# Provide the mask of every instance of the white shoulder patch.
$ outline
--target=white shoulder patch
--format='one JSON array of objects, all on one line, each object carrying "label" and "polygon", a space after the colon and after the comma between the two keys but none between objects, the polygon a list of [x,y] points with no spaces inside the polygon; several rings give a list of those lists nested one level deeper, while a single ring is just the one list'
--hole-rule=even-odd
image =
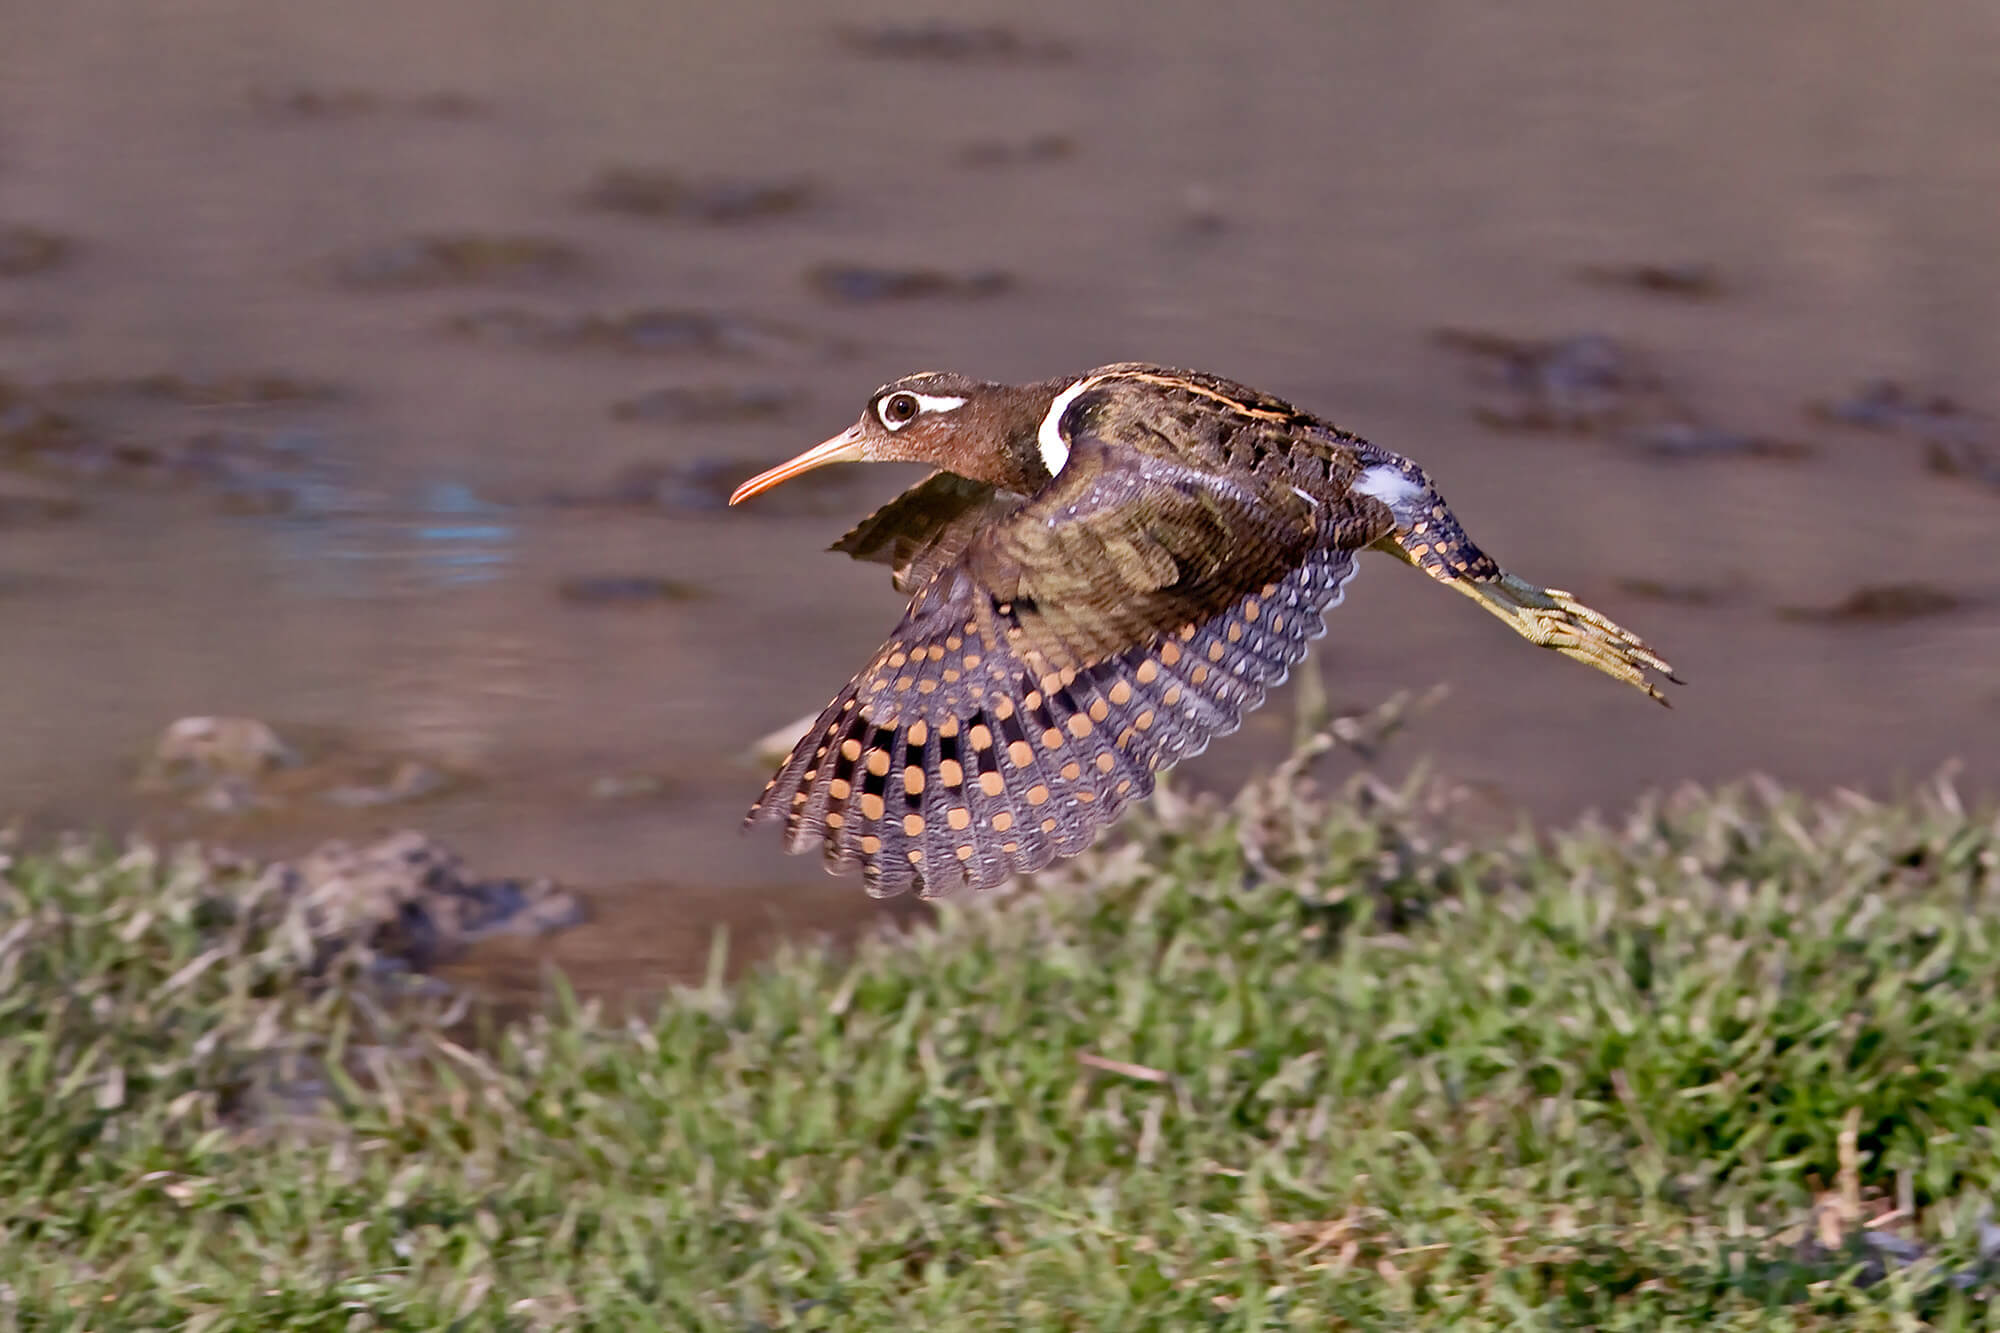
[{"label": "white shoulder patch", "polygon": [[1069,459],[1069,447],[1061,432],[1061,420],[1068,407],[1089,384],[1089,380],[1080,380],[1055,398],[1039,429],[1037,439],[1042,459],[1051,476],[1059,475]]}]

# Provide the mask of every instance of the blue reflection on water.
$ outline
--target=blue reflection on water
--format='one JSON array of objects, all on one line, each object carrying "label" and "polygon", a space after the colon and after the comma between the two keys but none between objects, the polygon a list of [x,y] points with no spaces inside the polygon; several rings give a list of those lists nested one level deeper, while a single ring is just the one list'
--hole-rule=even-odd
[{"label": "blue reflection on water", "polygon": [[469,485],[454,481],[425,482],[407,502],[390,496],[367,495],[324,476],[305,480],[290,489],[291,507],[285,512],[253,520],[268,527],[288,575],[306,595],[355,598],[490,583],[502,578],[513,561],[519,525],[492,520],[510,513],[508,507],[480,496]]}]

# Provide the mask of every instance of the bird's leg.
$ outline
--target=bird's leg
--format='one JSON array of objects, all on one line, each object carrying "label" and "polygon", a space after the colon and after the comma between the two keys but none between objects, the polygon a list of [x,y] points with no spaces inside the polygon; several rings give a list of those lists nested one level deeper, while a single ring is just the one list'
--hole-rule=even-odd
[{"label": "bird's leg", "polygon": [[1669,701],[1645,674],[1651,669],[1678,683],[1672,668],[1637,636],[1562,590],[1540,587],[1503,570],[1472,542],[1426,477],[1420,495],[1396,496],[1397,528],[1375,543],[1375,548],[1390,554],[1472,599],[1532,643],[1554,650],[1628,683],[1664,705]]}]

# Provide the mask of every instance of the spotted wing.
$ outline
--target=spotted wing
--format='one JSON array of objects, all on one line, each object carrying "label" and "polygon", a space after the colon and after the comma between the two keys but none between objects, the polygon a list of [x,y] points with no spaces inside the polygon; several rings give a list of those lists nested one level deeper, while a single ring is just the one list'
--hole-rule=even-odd
[{"label": "spotted wing", "polygon": [[960,556],[981,526],[1006,510],[1020,507],[1023,497],[940,470],[909,489],[861,521],[829,548],[860,560],[890,565],[894,587],[903,592],[914,592]]},{"label": "spotted wing", "polygon": [[821,845],[830,870],[861,866],[872,894],[981,888],[1085,849],[1129,802],[1151,793],[1156,773],[1232,731],[1305,654],[1352,571],[1355,552],[1380,526],[1333,523],[1330,504],[1274,501],[1256,486],[1078,441],[1065,474],[1012,514],[985,527],[917,594],[891,640],[823,711],[752,809],[750,818],[784,818],[788,851]]}]

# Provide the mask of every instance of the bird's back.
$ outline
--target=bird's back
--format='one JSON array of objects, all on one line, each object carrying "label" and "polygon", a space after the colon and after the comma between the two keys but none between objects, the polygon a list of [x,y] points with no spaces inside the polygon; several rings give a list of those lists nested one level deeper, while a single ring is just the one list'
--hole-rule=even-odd
[{"label": "bird's back", "polygon": [[1213,471],[1279,476],[1322,500],[1337,500],[1349,491],[1364,466],[1363,454],[1395,458],[1357,436],[1272,395],[1214,374],[1128,361],[1099,367],[1083,378],[1092,429],[1104,437]]}]

